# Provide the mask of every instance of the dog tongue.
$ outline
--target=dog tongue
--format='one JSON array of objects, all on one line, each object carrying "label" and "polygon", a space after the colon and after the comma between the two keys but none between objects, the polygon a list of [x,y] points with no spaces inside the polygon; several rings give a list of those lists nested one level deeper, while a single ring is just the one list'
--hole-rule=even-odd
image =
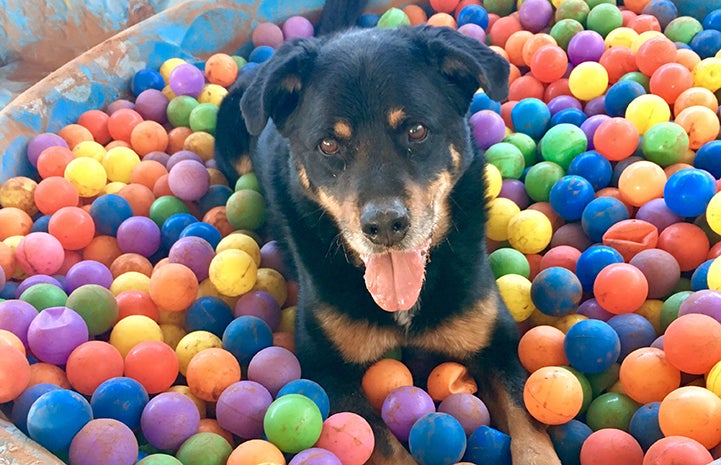
[{"label": "dog tongue", "polygon": [[416,303],[424,280],[426,259],[422,249],[395,251],[369,255],[365,260],[366,271],[364,276],[366,286],[376,303],[383,309],[390,312],[402,310],[409,310]]}]

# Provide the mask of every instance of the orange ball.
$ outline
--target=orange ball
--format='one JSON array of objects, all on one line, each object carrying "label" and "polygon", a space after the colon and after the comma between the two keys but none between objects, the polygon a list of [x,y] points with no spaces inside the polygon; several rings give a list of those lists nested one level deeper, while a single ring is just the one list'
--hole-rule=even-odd
[{"label": "orange ball", "polygon": [[663,197],[663,191],[666,181],[666,175],[662,168],[655,163],[646,160],[642,160],[630,164],[622,171],[618,181],[618,188],[624,201],[630,205],[638,207],[653,199]]},{"label": "orange ball", "polygon": [[526,98],[530,98],[543,99],[545,91],[544,84],[531,74],[525,74],[515,79],[509,86],[509,100],[514,101],[519,101]]},{"label": "orange ball", "polygon": [[562,78],[548,84],[545,90],[543,99],[545,103],[549,102],[554,98],[558,96],[565,95],[572,95],[567,78]]},{"label": "orange ball", "polygon": [[450,13],[454,12],[455,8],[458,6],[459,0],[430,0],[430,6],[437,12]]},{"label": "orange ball", "polygon": [[149,259],[137,253],[124,253],[116,258],[112,263],[109,268],[114,278],[115,278],[124,273],[131,271],[135,271],[143,274],[149,277],[151,276],[153,270],[153,266]]},{"label": "orange ball", "polygon": [[41,178],[45,179],[54,176],[63,177],[67,164],[75,158],[74,153],[66,147],[58,146],[51,146],[42,151],[38,157],[37,164],[37,169]]},{"label": "orange ball", "polygon": [[426,23],[428,26],[443,27],[449,27],[455,29],[457,28],[457,24],[455,19],[452,15],[443,12],[439,12],[434,14],[429,17]]},{"label": "orange ball", "polygon": [[619,161],[627,158],[635,152],[639,142],[639,132],[635,125],[627,119],[619,117],[612,117],[602,122],[597,128],[594,134],[593,139],[595,150],[606,158],[611,161]]},{"label": "orange ball", "polygon": [[523,29],[518,18],[514,16],[505,16],[497,19],[491,26],[490,22],[487,30],[489,39],[491,44],[505,48],[506,42],[513,33]]},{"label": "orange ball", "polygon": [[79,194],[75,186],[69,181],[63,177],[53,176],[44,179],[39,182],[34,193],[34,201],[40,212],[46,215],[52,214],[64,207],[76,207],[79,203]]},{"label": "orange ball", "polygon": [[603,235],[602,240],[603,244],[615,248],[623,257],[625,262],[629,262],[635,255],[643,250],[655,248],[657,244],[659,234],[656,226],[646,221],[635,219],[629,219],[620,221],[612,225]]},{"label": "orange ball", "polygon": [[68,250],[79,250],[89,245],[95,235],[95,224],[93,219],[87,211],[82,208],[71,206],[61,208],[53,213],[48,224],[48,232],[59,240],[63,247]]},{"label": "orange ball", "polygon": [[657,247],[666,251],[673,255],[676,259],[682,272],[694,270],[705,261],[706,257],[710,248],[710,243],[708,237],[700,227],[692,223],[680,222],[668,226],[661,233],[658,240]]},{"label": "orange ball", "polygon": [[141,157],[151,152],[156,151],[164,152],[169,144],[169,137],[164,127],[156,121],[148,120],[139,123],[133,127],[130,137],[130,143],[133,150]]},{"label": "orange ball", "polygon": [[624,0],[624,6],[629,10],[637,14],[641,14],[644,8],[652,0]]},{"label": "orange ball", "polygon": [[285,457],[281,451],[274,445],[267,441],[259,439],[254,439],[242,443],[235,448],[227,460],[226,465],[286,465]]},{"label": "orange ball", "polygon": [[693,71],[694,67],[702,60],[697,53],[692,50],[688,49],[678,49],[676,53],[676,62],[686,67],[689,71]]},{"label": "orange ball", "polygon": [[628,26],[638,33],[640,34],[647,31],[661,31],[661,27],[659,21],[655,16],[647,14],[642,14],[637,16],[629,21]]},{"label": "orange ball", "polygon": [[681,436],[671,436],[660,439],[650,446],[645,455],[643,465],[673,465],[677,464],[692,465],[706,465],[713,462],[713,456],[698,442],[692,439]]},{"label": "orange ball", "polygon": [[72,387],[68,380],[65,372],[63,369],[56,365],[44,362],[39,362],[30,365],[30,381],[28,386],[32,386],[37,384],[46,383],[57,385],[65,389],[72,389]]},{"label": "orange ball", "polygon": [[144,119],[137,111],[127,108],[121,108],[110,114],[107,124],[108,130],[113,139],[123,141],[132,144],[131,139],[131,134],[135,126],[142,122]]},{"label": "orange ball", "polygon": [[665,436],[683,436],[697,441],[706,449],[711,449],[721,443],[721,399],[712,392],[704,388],[696,386],[685,386],[673,391],[661,401],[658,414],[659,427]]},{"label": "orange ball", "polygon": [[234,83],[238,74],[238,66],[234,59],[229,55],[224,53],[217,53],[210,56],[206,61],[204,71],[206,77],[209,83],[220,85],[224,87],[228,87]]},{"label": "orange ball", "polygon": [[4,208],[0,208],[0,241],[3,241],[9,237],[14,236],[24,236],[30,233],[32,228],[33,222],[32,218],[23,210],[16,207],[6,207]]},{"label": "orange ball", "polygon": [[220,426],[216,419],[212,418],[201,418],[198,428],[198,433],[205,432],[211,432],[219,435],[222,437],[233,447],[235,443],[232,433],[228,431]]},{"label": "orange ball", "polygon": [[689,107],[697,105],[704,106],[708,108],[714,112],[718,111],[718,101],[714,93],[703,87],[693,87],[683,91],[676,99],[673,106],[674,116],[678,116],[680,112]]},{"label": "orange ball", "polygon": [[517,66],[526,66],[527,64],[523,58],[523,48],[527,41],[533,37],[533,33],[525,30],[521,30],[513,33],[509,36],[504,47],[508,55],[508,60],[513,64]]},{"label": "orange ball", "polygon": [[130,289],[121,292],[115,297],[118,305],[118,321],[130,315],[141,315],[146,316],[156,322],[159,322],[159,311],[156,305],[150,296],[146,291],[134,289]]},{"label": "orange ball", "polygon": [[90,396],[101,383],[109,379],[122,376],[124,371],[124,360],[118,349],[106,342],[98,340],[91,340],[78,346],[71,352],[66,364],[66,372],[68,380],[74,389],[82,394]]},{"label": "orange ball", "polygon": [[556,425],[566,423],[575,417],[581,410],[584,396],[582,385],[576,376],[565,368],[554,366],[539,368],[530,375],[525,384],[523,396],[526,408],[531,415],[540,422],[550,425]]},{"label": "orange ball", "polygon": [[662,97],[668,104],[673,104],[681,93],[693,86],[693,79],[690,71],[682,65],[677,63],[666,63],[657,68],[651,76],[649,83],[649,88],[652,93]]},{"label": "orange ball", "polygon": [[634,312],[642,306],[648,296],[648,282],[643,272],[634,266],[627,263],[615,263],[606,266],[598,273],[594,281],[593,288],[594,296],[601,307],[611,313],[618,314]]},{"label": "orange ball", "polygon": [[428,18],[426,12],[419,5],[410,4],[402,8],[403,12],[405,12],[409,19],[411,25],[418,25],[422,24],[426,22]]},{"label": "orange ball", "polygon": [[134,345],[127,353],[125,357],[125,376],[134,379],[144,386],[149,394],[156,394],[164,391],[172,386],[179,373],[179,362],[175,351],[167,344],[161,341],[153,340],[146,340]]},{"label": "orange ball", "polygon": [[0,345],[6,345],[12,347],[19,351],[24,355],[26,355],[26,350],[24,344],[20,338],[9,330],[0,329]]},{"label": "orange ball", "polygon": [[652,76],[655,71],[660,67],[665,64],[674,62],[676,55],[676,48],[673,42],[665,37],[654,37],[643,43],[637,50],[635,59],[639,70],[647,76]]},{"label": "orange ball", "polygon": [[19,396],[28,386],[30,381],[30,366],[24,354],[11,345],[0,344],[0,403],[5,403],[13,400]]},{"label": "orange ball", "polygon": [[558,80],[566,73],[568,62],[568,58],[564,50],[556,45],[544,45],[535,52],[530,60],[530,69],[534,76],[540,81],[546,83],[550,83]]},{"label": "orange ball", "polygon": [[635,401],[641,404],[653,402],[660,402],[668,394],[679,387],[681,382],[681,372],[669,362],[664,351],[660,349],[651,347],[644,347],[632,352],[622,360],[620,370],[620,382],[625,393]]},{"label": "orange ball", "polygon": [[533,55],[541,48],[545,46],[558,46],[557,41],[550,34],[542,33],[535,33],[523,44],[522,52],[523,66],[530,66]]},{"label": "orange ball", "polygon": [[614,84],[623,76],[628,73],[633,72],[638,70],[634,53],[630,47],[620,46],[614,46],[605,50],[599,59],[599,63],[606,69],[608,74],[609,84]]},{"label": "orange ball", "polygon": [[708,315],[692,313],[680,316],[669,324],[664,334],[663,347],[667,359],[671,365],[684,372],[698,375],[708,373],[721,358],[721,324]]},{"label": "orange ball", "polygon": [[169,140],[168,145],[166,152],[171,155],[179,151],[184,149],[185,140],[194,132],[188,127],[184,126],[180,126],[170,130],[168,133]]},{"label": "orange ball", "polygon": [[564,348],[565,334],[560,330],[552,326],[546,325],[540,325],[532,328],[525,332],[519,341],[518,350],[519,359],[524,368],[530,373],[547,366],[563,366],[569,364]]},{"label": "orange ball", "polygon": [[82,251],[82,256],[84,260],[92,260],[97,261],[109,267],[116,258],[122,254],[122,252],[114,236],[100,235],[94,237],[88,245]]},{"label": "orange ball", "polygon": [[714,140],[718,137],[721,127],[717,114],[708,107],[701,105],[696,105],[685,108],[676,115],[675,123],[679,125],[685,130],[689,137],[689,149],[696,150],[706,143]]},{"label": "orange ball", "polygon": [[452,394],[461,393],[475,394],[478,390],[476,382],[465,366],[456,362],[444,362],[435,367],[429,375],[427,382],[427,392],[434,401],[441,401]]},{"label": "orange ball", "polygon": [[85,127],[78,124],[69,124],[60,129],[57,134],[66,141],[70,150],[71,150],[79,143],[85,141],[93,141],[94,139],[92,133]]},{"label": "orange ball", "polygon": [[565,268],[575,273],[576,269],[576,264],[581,254],[580,250],[572,246],[566,245],[561,245],[550,248],[542,257],[540,263],[540,268],[541,270],[556,266]]},{"label": "orange ball", "polygon": [[227,387],[241,379],[241,369],[238,361],[233,354],[224,349],[211,347],[204,349],[197,353],[191,358],[186,370],[186,378],[188,386],[193,394],[203,400],[210,402],[216,402],[221,394]]},{"label": "orange ball", "polygon": [[362,378],[361,386],[364,393],[373,407],[379,412],[387,395],[393,390],[402,386],[413,386],[413,378],[409,369],[401,362],[395,359],[385,358],[373,364],[367,369]]},{"label": "orange ball", "polygon": [[[150,207],[156,198],[152,191],[152,187],[148,187],[147,185],[136,183],[132,183],[125,186],[116,193],[127,200],[131,207],[134,216],[149,216]],[[138,166],[142,165],[142,161]]]},{"label": "orange ball", "polygon": [[167,168],[159,162],[154,160],[142,160],[141,162],[134,166],[131,172],[130,182],[134,184],[141,184],[152,190],[158,179],[164,175],[168,174]]},{"label": "orange ball", "polygon": [[150,296],[160,309],[172,312],[178,312],[187,309],[193,302],[197,296],[198,292],[199,284],[195,275],[192,270],[188,267],[179,263],[169,263],[155,269],[150,277],[149,290]]}]

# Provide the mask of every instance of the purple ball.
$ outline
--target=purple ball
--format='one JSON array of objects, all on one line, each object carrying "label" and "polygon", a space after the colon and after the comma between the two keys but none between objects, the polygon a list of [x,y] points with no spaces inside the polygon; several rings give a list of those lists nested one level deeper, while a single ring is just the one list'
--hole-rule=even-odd
[{"label": "purple ball", "polygon": [[159,90],[151,88],[145,90],[138,95],[135,102],[135,110],[146,120],[151,120],[163,124],[167,122],[167,107],[170,100]]},{"label": "purple ball", "polygon": [[294,380],[300,379],[301,373],[301,369],[300,364],[296,356],[289,350],[279,346],[271,346],[261,350],[253,356],[248,366],[247,373],[248,379],[259,383],[266,387],[274,397],[284,385]]},{"label": "purple ball", "polygon": [[27,336],[29,348],[34,356],[41,361],[58,365],[64,365],[72,351],[81,344],[89,340],[89,330],[84,320],[78,313],[67,307],[49,307],[40,312],[29,325]]},{"label": "purple ball", "polygon": [[149,444],[162,450],[176,451],[182,444],[186,440],[197,432],[200,420],[200,415],[197,407],[191,398],[181,393],[175,392],[163,392],[151,399],[145,406],[141,415],[141,430]]},{"label": "purple ball", "polygon": [[159,250],[161,239],[160,229],[157,224],[148,217],[138,216],[133,216],[123,221],[118,228],[116,235],[117,242],[119,247],[123,253],[136,253],[145,257],[149,257]]},{"label": "purple ball", "polygon": [[233,312],[235,318],[245,315],[257,317],[263,320],[270,328],[274,333],[278,328],[281,321],[281,308],[277,301],[270,293],[260,290],[255,290],[242,295],[236,302]]},{"label": "purple ball", "polygon": [[37,167],[37,162],[42,151],[49,147],[58,146],[69,148],[68,144],[63,138],[56,134],[52,133],[43,133],[36,136],[28,143],[26,151],[27,151],[27,156],[30,163],[33,167]]},{"label": "purple ball", "polygon": [[610,116],[603,114],[598,114],[589,117],[582,123],[580,127],[586,136],[588,143],[587,150],[594,150],[593,137],[599,125],[603,122],[610,118]]},{"label": "purple ball", "polygon": [[485,44],[487,36],[486,31],[480,26],[476,24],[472,23],[468,23],[463,25],[458,28],[458,32],[465,36],[476,39],[480,42]]},{"label": "purple ball", "polygon": [[681,275],[680,268],[677,260],[668,252],[664,250],[656,248],[652,248],[641,251],[631,258],[629,263],[639,269],[646,277],[648,284],[648,299],[661,299],[666,297],[673,291],[679,280]]},{"label": "purple ball", "polygon": [[585,30],[577,33],[572,37],[568,45],[567,52],[570,63],[574,65],[589,61],[598,62],[606,48],[604,39],[598,32],[591,30]]},{"label": "purple ball", "polygon": [[99,418],[90,421],[77,433],[70,444],[69,455],[69,463],[73,465],[93,465],[100,464],[133,465],[137,460],[139,449],[137,440],[132,430],[123,423],[115,419]]},{"label": "purple ball", "polygon": [[35,317],[38,316],[38,311],[30,303],[17,299],[9,299],[4,301],[0,302],[0,328],[12,332],[22,341],[26,348],[28,348],[28,328]]},{"label": "purple ball", "polygon": [[182,63],[175,67],[171,72],[169,76],[169,84],[172,91],[178,96],[187,95],[195,98],[199,96],[205,85],[205,77],[203,72],[197,67],[189,63]]},{"label": "purple ball", "polygon": [[264,433],[263,423],[266,411],[274,399],[263,385],[253,381],[243,380],[230,385],[220,395],[216,404],[216,419],[221,427],[243,439],[256,439],[261,437]]},{"label": "purple ball", "polygon": [[287,267],[283,259],[282,252],[278,242],[274,240],[270,240],[264,244],[260,249],[261,255],[261,259],[260,268],[272,268],[281,273],[285,279],[289,279]]},{"label": "purple ball", "polygon": [[120,109],[135,109],[135,102],[125,99],[117,99],[109,104],[106,110],[107,114],[110,115],[116,111]]},{"label": "purple ball", "polygon": [[676,223],[683,221],[682,217],[676,214],[668,208],[664,199],[662,198],[655,199],[652,199],[641,206],[636,213],[635,219],[646,221],[654,225],[658,230],[659,234],[670,225]]},{"label": "purple ball", "polygon": [[590,298],[580,304],[576,312],[578,314],[586,316],[590,319],[594,319],[603,321],[607,321],[615,315],[612,313],[604,309],[600,306],[595,298]]},{"label": "purple ball", "polygon": [[468,393],[455,393],[445,398],[438,407],[438,412],[448,413],[458,420],[461,424],[467,436],[468,436],[478,428],[482,426],[490,426],[490,414],[484,402],[476,396]]},{"label": "purple ball", "polygon": [[383,403],[381,411],[381,415],[384,421],[391,431],[400,441],[407,442],[412,426],[417,422],[416,421],[425,415],[436,411],[434,402],[428,393],[422,389],[414,386],[401,386],[391,391],[387,396]]},{"label": "purple ball", "polygon": [[551,4],[548,0],[526,0],[519,9],[519,20],[521,24],[525,29],[534,33],[538,33],[548,26],[553,16],[553,8]]},{"label": "purple ball", "polygon": [[482,110],[475,113],[470,117],[469,122],[474,139],[477,145],[480,149],[485,150],[504,139],[506,131],[506,127],[503,118],[496,112],[489,110]]},{"label": "purple ball", "polygon": [[179,239],[171,246],[168,257],[170,263],[179,263],[184,265],[191,269],[197,278],[199,283],[209,277],[209,267],[211,262],[215,255],[215,251],[208,241],[198,236],[187,236]]},{"label": "purple ball", "polygon": [[171,156],[165,152],[157,151],[153,151],[146,154],[143,158],[143,160],[151,160],[156,161],[160,163],[167,168],[167,164]]},{"label": "purple ball", "polygon": [[55,277],[43,274],[36,274],[28,277],[21,282],[19,284],[16,290],[16,297],[19,298],[23,292],[34,285],[39,284],[51,284],[61,289],[65,289],[64,288],[63,284],[57,279]]},{"label": "purple ball", "polygon": [[682,316],[690,313],[707,315],[713,318],[717,321],[721,322],[721,292],[715,290],[705,289],[694,292],[684,299],[679,308],[678,316]]},{"label": "purple ball", "polygon": [[314,36],[314,27],[310,20],[302,16],[292,16],[285,21],[282,27],[283,36],[286,41],[297,38],[309,38]]},{"label": "purple ball", "polygon": [[66,293],[70,294],[76,289],[87,284],[96,284],[105,288],[109,289],[114,279],[112,274],[108,267],[102,263],[92,260],[84,260],[75,264],[67,271],[64,286]]},{"label": "purple ball", "polygon": [[587,102],[584,108],[584,112],[586,116],[591,117],[597,115],[606,115],[605,100],[605,94],[600,96],[596,97],[591,100]]},{"label": "purple ball", "polygon": [[582,105],[580,101],[574,97],[569,95],[562,95],[552,98],[547,105],[550,111],[552,116],[561,111],[567,109],[572,108],[582,110]]},{"label": "purple ball", "polygon": [[207,193],[210,185],[210,175],[204,164],[193,160],[183,160],[173,165],[169,171],[168,178],[168,184],[171,191],[174,195],[182,200],[189,201],[197,201]]},{"label": "purple ball", "polygon": [[523,182],[517,179],[507,178],[502,181],[501,190],[499,194],[499,197],[507,198],[515,202],[519,207],[522,210],[526,209],[530,203],[530,199],[528,195]]},{"label": "purple ball", "polygon": [[287,465],[343,465],[340,459],[334,454],[326,449],[316,448],[310,448],[296,454]]},{"label": "purple ball", "polygon": [[203,164],[202,158],[194,152],[187,150],[180,150],[170,155],[165,164],[167,170],[170,171],[175,165],[181,161],[188,160],[193,160]]}]

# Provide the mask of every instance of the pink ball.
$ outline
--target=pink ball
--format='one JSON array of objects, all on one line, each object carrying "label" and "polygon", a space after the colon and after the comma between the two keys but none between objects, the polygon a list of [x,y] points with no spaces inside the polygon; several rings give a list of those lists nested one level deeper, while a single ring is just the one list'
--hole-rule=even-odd
[{"label": "pink ball", "polygon": [[306,38],[313,37],[314,33],[314,26],[308,19],[302,16],[292,16],[286,20],[282,27],[282,30],[285,40],[289,40],[297,38]]},{"label": "pink ball", "polygon": [[267,22],[258,24],[252,33],[251,39],[255,47],[264,45],[276,48],[282,44],[284,40],[283,32],[280,27],[273,23]]},{"label": "pink ball", "polygon": [[282,387],[289,382],[300,378],[301,372],[300,363],[294,354],[290,351],[282,347],[276,346],[272,346],[261,350],[253,356],[248,366],[247,375],[248,379],[259,383],[266,387],[274,397]]},{"label": "pink ball", "polygon": [[468,436],[481,426],[490,426],[490,414],[484,402],[478,397],[472,394],[466,393],[455,393],[445,398],[440,404],[438,408],[438,412],[447,413],[451,415],[459,421],[463,428],[467,436]]},{"label": "pink ball", "polygon": [[182,160],[173,165],[169,172],[168,179],[168,184],[171,191],[174,195],[182,200],[189,201],[197,201],[207,193],[210,185],[210,175],[206,168],[203,164],[193,160]]},{"label": "pink ball", "polygon": [[29,275],[41,274],[52,275],[56,273],[62,267],[65,257],[65,252],[62,245],[59,240],[50,234],[45,232],[32,232],[24,237],[19,243],[16,250],[15,257],[17,262],[23,271]]},{"label": "pink ball", "polygon": [[64,307],[50,307],[43,310],[33,319],[28,328],[28,345],[33,355],[41,361],[58,365],[64,365],[73,350],[81,344],[89,340],[89,333],[87,325],[81,316],[73,310]]},{"label": "pink ball", "polygon": [[320,437],[315,446],[330,451],[338,457],[344,465],[363,465],[370,457],[374,449],[375,441],[372,429],[366,420],[361,416],[351,412],[341,412],[328,417],[324,422]]},{"label": "pink ball", "polygon": [[629,465],[642,465],[644,457],[644,453],[641,447],[635,438],[628,433],[622,430],[611,428],[606,428],[595,431],[591,434],[582,445],[580,456],[580,461],[581,465],[616,465],[620,464]]}]

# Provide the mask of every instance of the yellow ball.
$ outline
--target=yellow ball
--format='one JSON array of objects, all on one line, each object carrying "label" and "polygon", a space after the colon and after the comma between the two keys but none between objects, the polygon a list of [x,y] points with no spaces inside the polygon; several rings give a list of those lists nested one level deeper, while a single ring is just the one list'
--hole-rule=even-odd
[{"label": "yellow ball", "polygon": [[294,333],[295,329],[295,320],[297,308],[296,306],[287,307],[281,310],[281,321],[277,331],[281,332],[285,332]]},{"label": "yellow ball", "polygon": [[35,215],[38,211],[34,199],[34,194],[37,187],[37,182],[30,178],[22,176],[16,176],[8,179],[0,188],[0,207],[5,208],[13,207],[23,210],[31,216]]},{"label": "yellow ball", "polygon": [[589,101],[604,94],[607,90],[609,78],[606,69],[599,63],[590,61],[581,63],[574,68],[570,73],[568,83],[571,93],[580,100]]},{"label": "yellow ball", "polygon": [[158,323],[161,325],[169,325],[184,326],[185,322],[185,317],[187,310],[176,312],[159,309],[159,314]]},{"label": "yellow ball", "polygon": [[166,85],[161,91],[162,93],[169,101],[174,99],[177,96],[169,85]]},{"label": "yellow ball", "polygon": [[234,232],[221,239],[221,240],[216,247],[216,253],[219,253],[225,250],[234,249],[242,250],[250,255],[253,259],[256,265],[259,266],[261,262],[261,255],[260,248],[256,241],[250,236],[246,234],[238,232]]},{"label": "yellow ball", "polygon": [[239,296],[228,296],[221,294],[210,280],[207,278],[199,283],[198,298],[208,296],[216,297],[224,301],[230,308],[234,308]]},{"label": "yellow ball", "polygon": [[707,277],[707,282],[709,289],[717,291],[721,291],[721,257],[716,257],[713,261],[709,267]]},{"label": "yellow ball", "polygon": [[516,203],[509,199],[502,197],[497,197],[490,201],[489,206],[487,226],[487,235],[491,240],[500,241],[504,241],[508,239],[508,225],[511,219],[519,213],[520,209]]},{"label": "yellow ball", "polygon": [[721,88],[721,58],[717,57],[710,57],[702,60],[693,68],[692,73],[693,82],[695,87],[702,87],[714,92]]},{"label": "yellow ball", "polygon": [[645,31],[639,34],[632,43],[630,48],[635,54],[642,45],[649,40],[659,37],[666,37],[662,32],[658,31],[648,30],[650,31]]},{"label": "yellow ball", "polygon": [[130,183],[132,169],[141,162],[140,157],[135,151],[128,147],[116,146],[107,151],[102,161],[103,166],[107,174],[108,180],[115,182]]},{"label": "yellow ball", "polygon": [[654,328],[656,334],[662,334],[663,332],[661,325],[661,311],[664,301],[656,299],[647,299],[635,313],[639,314],[648,320]]},{"label": "yellow ball", "polygon": [[73,159],[69,162],[65,169],[64,176],[77,190],[81,197],[92,197],[99,194],[104,190],[107,180],[107,176],[104,168],[100,161],[89,157],[82,157]]},{"label": "yellow ball", "polygon": [[616,46],[624,46],[630,48],[639,35],[634,29],[627,27],[620,27],[609,32],[604,41],[607,49]]},{"label": "yellow ball", "polygon": [[122,292],[128,290],[139,290],[149,292],[149,286],[150,278],[146,275],[136,271],[128,271],[117,276],[113,281],[110,287],[110,291],[116,296]]},{"label": "yellow ball", "polygon": [[501,296],[509,311],[516,322],[522,322],[528,319],[533,313],[536,308],[531,298],[531,290],[532,282],[525,277],[517,274],[507,274],[500,277],[496,280]]},{"label": "yellow ball", "polygon": [[488,199],[494,199],[500,194],[502,185],[502,176],[499,170],[494,164],[488,163],[485,167],[485,177],[487,184],[487,190],[486,195]]},{"label": "yellow ball", "polygon": [[207,403],[203,400],[194,395],[189,387],[185,385],[174,385],[169,388],[166,392],[176,392],[184,395],[191,399],[195,404],[200,414],[200,418],[202,419],[207,417]]},{"label": "yellow ball", "polygon": [[169,324],[160,324],[161,331],[163,335],[163,339],[166,344],[172,348],[175,349],[178,343],[187,333],[183,327],[177,325]]},{"label": "yellow ball", "polygon": [[669,122],[671,115],[671,111],[669,106],[664,99],[659,96],[652,94],[645,94],[634,98],[627,107],[625,114],[625,118],[635,125],[641,135],[645,134],[648,129],[657,124],[663,122]]},{"label": "yellow ball", "polygon": [[721,361],[714,365],[706,377],[706,388],[711,391],[718,396],[721,397]]},{"label": "yellow ball", "polygon": [[130,315],[117,322],[111,331],[109,341],[121,354],[124,358],[133,347],[140,342],[153,340],[158,341],[163,341],[163,334],[159,325],[152,319],[144,315]]},{"label": "yellow ball", "polygon": [[511,246],[517,250],[525,254],[534,254],[543,251],[550,243],[553,231],[551,222],[546,215],[539,211],[535,210],[525,210],[512,217],[508,224],[508,240]]},{"label": "yellow ball", "polygon": [[116,181],[112,182],[109,182],[105,187],[103,191],[103,194],[117,194],[121,189],[127,185],[127,183]]},{"label": "yellow ball", "polygon": [[76,158],[83,157],[93,158],[94,159],[101,162],[106,154],[106,150],[104,146],[98,142],[86,140],[78,143],[72,150]]},{"label": "yellow ball", "polygon": [[162,63],[160,67],[159,72],[167,84],[169,81],[169,77],[173,69],[179,65],[187,62],[180,58],[170,58]]},{"label": "yellow ball", "polygon": [[222,348],[222,340],[211,332],[199,330],[188,333],[179,340],[175,349],[179,362],[179,370],[181,374],[185,375],[190,361],[194,355],[203,350],[209,348]]},{"label": "yellow ball", "polygon": [[217,84],[206,84],[201,92],[197,98],[199,103],[211,103],[217,106],[219,106],[223,99],[228,93],[228,90],[222,86]]},{"label": "yellow ball", "polygon": [[554,322],[553,326],[560,330],[565,334],[574,325],[580,321],[588,319],[586,316],[579,314],[568,314],[570,315],[565,315]]},{"label": "yellow ball", "polygon": [[214,156],[214,152],[215,140],[214,136],[204,131],[197,131],[192,133],[184,140],[183,149],[191,151],[195,153],[204,161],[210,161]]},{"label": "yellow ball", "polygon": [[252,289],[255,291],[265,291],[272,295],[281,307],[284,305],[287,298],[287,284],[285,279],[280,272],[272,268],[259,268],[257,272],[256,282]]},{"label": "yellow ball", "polygon": [[241,250],[235,249],[229,249],[219,253],[212,259],[209,269],[209,278],[218,291],[222,294],[230,296],[239,296],[251,290],[255,284],[257,276],[257,266],[251,256],[247,253]]},{"label": "yellow ball", "polygon": [[708,224],[711,228],[716,234],[721,234],[721,193],[716,193],[712,198],[707,205],[706,210],[706,220]]}]

